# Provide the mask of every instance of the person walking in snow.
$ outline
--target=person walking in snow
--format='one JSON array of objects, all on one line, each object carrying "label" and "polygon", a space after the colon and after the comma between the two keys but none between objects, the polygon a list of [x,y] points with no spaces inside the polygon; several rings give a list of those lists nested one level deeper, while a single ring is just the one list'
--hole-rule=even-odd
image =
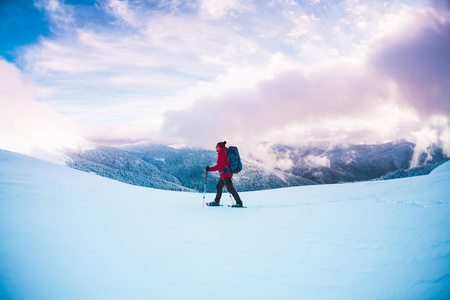
[{"label": "person walking in snow", "polygon": [[217,192],[215,200],[209,203],[209,206],[219,206],[222,193],[224,185],[230,194],[235,198],[236,204],[232,207],[243,207],[243,204],[237,192],[232,183],[232,178],[233,174],[229,170],[229,165],[230,165],[227,152],[226,141],[217,143],[216,148],[218,155],[217,164],[212,167],[206,166],[206,171],[219,171],[220,175],[220,178],[216,186]]}]

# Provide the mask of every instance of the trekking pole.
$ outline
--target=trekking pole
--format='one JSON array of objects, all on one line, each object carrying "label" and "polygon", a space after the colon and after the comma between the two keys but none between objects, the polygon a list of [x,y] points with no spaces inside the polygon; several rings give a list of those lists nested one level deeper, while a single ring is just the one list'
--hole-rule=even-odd
[{"label": "trekking pole", "polygon": [[231,196],[231,194],[228,190],[228,193],[230,197],[231,205],[235,204],[234,203],[233,200]]},{"label": "trekking pole", "polygon": [[207,179],[208,171],[206,171],[205,181],[204,192],[203,199],[202,208],[204,208],[205,199],[206,191]]}]

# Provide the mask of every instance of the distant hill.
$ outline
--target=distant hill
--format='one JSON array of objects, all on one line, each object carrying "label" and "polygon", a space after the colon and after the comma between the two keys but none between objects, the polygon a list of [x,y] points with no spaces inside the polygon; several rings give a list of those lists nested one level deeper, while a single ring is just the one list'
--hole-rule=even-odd
[{"label": "distant hill", "polygon": [[406,169],[400,169],[393,172],[380,177],[376,180],[387,180],[403,178],[418,176],[428,175],[429,174],[435,169],[441,165],[448,161],[448,159],[445,159],[438,163],[434,163],[426,165],[405,170]]}]

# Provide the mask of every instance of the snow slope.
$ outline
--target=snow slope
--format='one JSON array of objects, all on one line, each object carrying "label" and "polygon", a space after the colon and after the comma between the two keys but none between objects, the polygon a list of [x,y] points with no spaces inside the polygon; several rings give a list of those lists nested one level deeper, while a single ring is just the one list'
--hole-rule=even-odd
[{"label": "snow slope", "polygon": [[[202,207],[202,194],[163,191],[133,186],[14,153],[0,150],[0,299],[272,299],[450,299],[450,164],[446,163],[426,176],[394,180],[335,185],[311,186],[245,193],[240,194],[248,209],[214,208]],[[230,197],[224,193],[223,204],[230,203]],[[214,194],[207,194],[207,200],[212,202]]]}]

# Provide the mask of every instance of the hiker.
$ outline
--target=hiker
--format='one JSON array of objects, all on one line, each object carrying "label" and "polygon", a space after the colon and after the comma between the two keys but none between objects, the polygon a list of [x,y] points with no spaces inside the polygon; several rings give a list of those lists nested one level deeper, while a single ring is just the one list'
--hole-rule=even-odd
[{"label": "hiker", "polygon": [[209,203],[210,206],[219,206],[223,188],[225,186],[230,194],[235,198],[236,204],[232,207],[243,207],[243,204],[237,192],[232,183],[232,178],[233,174],[229,170],[229,165],[230,165],[227,152],[226,141],[217,143],[216,148],[218,155],[217,164],[212,167],[206,166],[206,171],[220,171],[220,178],[217,184],[217,193],[214,201]]}]

